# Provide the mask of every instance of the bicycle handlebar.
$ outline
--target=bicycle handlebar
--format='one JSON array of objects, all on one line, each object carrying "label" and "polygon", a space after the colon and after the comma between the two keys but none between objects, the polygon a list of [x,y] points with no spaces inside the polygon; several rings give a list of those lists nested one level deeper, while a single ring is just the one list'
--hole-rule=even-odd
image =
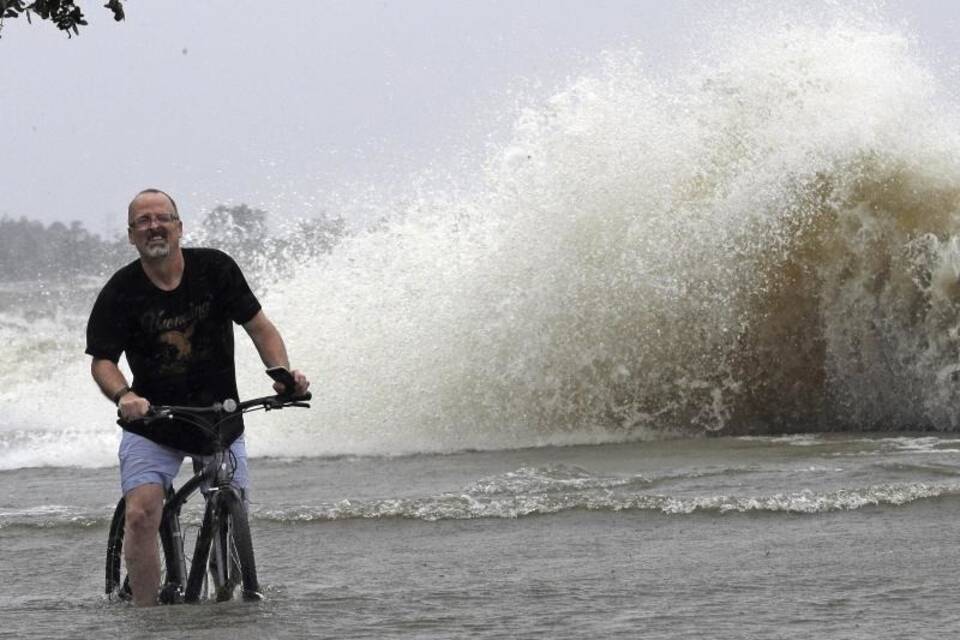
[{"label": "bicycle handlebar", "polygon": [[298,396],[283,394],[272,395],[239,402],[229,399],[206,406],[151,405],[147,415],[132,422],[141,421],[146,424],[162,419],[183,416],[194,418],[199,417],[220,417],[224,418],[260,408],[266,411],[281,409],[287,407],[297,407],[310,408],[308,403],[312,398],[310,391]]}]

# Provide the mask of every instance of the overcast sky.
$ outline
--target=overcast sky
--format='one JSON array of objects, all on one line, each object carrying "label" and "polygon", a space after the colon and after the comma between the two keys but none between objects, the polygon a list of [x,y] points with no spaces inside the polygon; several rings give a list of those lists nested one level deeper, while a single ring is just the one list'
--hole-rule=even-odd
[{"label": "overcast sky", "polygon": [[[730,13],[777,9],[776,2],[735,5],[731,2],[670,2],[666,0],[288,0],[273,2],[238,0],[126,1],[127,21],[115,24],[101,1],[81,2],[90,24],[71,40],[47,23],[7,20],[0,39],[0,72],[3,154],[0,158],[0,215],[49,221],[81,219],[94,231],[123,230],[125,206],[133,193],[148,185],[170,190],[187,216],[222,203],[247,203],[283,216],[312,214],[339,197],[404,181],[403,177],[463,155],[481,157],[485,145],[507,137],[518,94],[525,100],[548,95],[569,77],[592,68],[602,51],[636,47],[662,72],[683,57],[697,35]],[[956,79],[960,56],[960,4],[949,0],[890,1],[882,9],[895,24],[905,24],[941,74]],[[804,3],[810,12],[837,3]]]}]

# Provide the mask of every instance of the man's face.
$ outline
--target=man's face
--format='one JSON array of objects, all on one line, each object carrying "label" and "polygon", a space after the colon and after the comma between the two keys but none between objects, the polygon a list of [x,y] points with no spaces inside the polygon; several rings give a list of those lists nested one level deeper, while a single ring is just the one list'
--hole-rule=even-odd
[{"label": "man's face", "polygon": [[170,200],[164,194],[146,193],[138,196],[131,205],[128,223],[128,239],[137,249],[142,258],[150,260],[162,259],[179,249],[180,238],[182,237],[182,223],[179,219]]}]

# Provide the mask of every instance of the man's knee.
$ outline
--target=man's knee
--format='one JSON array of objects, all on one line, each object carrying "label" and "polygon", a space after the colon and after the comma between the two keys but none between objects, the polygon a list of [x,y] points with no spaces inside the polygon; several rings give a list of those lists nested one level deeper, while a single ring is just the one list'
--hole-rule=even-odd
[{"label": "man's knee", "polygon": [[162,514],[164,494],[164,489],[162,485],[154,484],[149,484],[136,487],[125,496],[125,524],[129,533],[136,535],[145,535],[154,534],[158,530]]}]

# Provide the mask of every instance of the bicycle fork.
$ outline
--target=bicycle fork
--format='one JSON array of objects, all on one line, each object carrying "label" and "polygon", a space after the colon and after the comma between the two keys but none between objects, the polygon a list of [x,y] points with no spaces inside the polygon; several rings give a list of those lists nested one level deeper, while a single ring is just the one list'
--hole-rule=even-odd
[{"label": "bicycle fork", "polygon": [[233,569],[235,563],[229,529],[225,520],[228,516],[222,505],[222,492],[229,492],[239,497],[239,492],[231,486],[220,487],[216,486],[210,489],[204,513],[203,521],[198,535],[187,581],[186,598],[187,602],[193,602],[200,598],[200,591],[206,577],[208,566],[212,573],[214,595],[218,601],[229,599],[234,587],[239,583],[238,572]]}]

